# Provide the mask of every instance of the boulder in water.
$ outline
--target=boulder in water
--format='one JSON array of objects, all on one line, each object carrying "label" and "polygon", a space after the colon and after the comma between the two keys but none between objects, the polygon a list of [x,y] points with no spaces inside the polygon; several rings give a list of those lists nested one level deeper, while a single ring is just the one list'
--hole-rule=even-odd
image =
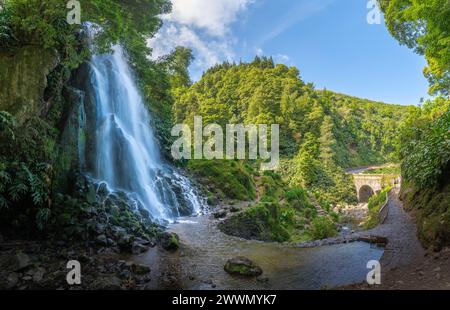
[{"label": "boulder in water", "polygon": [[131,266],[131,270],[137,275],[145,275],[149,273],[150,273],[151,269],[147,266],[139,264],[132,264]]},{"label": "boulder in water", "polygon": [[261,268],[253,263],[252,261],[247,258],[243,257],[237,257],[232,259],[228,260],[224,267],[224,270],[230,274],[235,275],[247,276],[254,277],[260,276],[263,272]]},{"label": "boulder in water", "polygon": [[179,247],[179,238],[177,234],[173,233],[163,232],[158,235],[158,243],[160,244],[163,249],[170,251],[176,251]]}]

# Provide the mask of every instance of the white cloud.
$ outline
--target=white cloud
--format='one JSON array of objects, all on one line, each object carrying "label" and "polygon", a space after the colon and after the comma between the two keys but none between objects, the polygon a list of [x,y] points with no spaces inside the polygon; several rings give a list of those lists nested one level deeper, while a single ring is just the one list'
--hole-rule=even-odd
[{"label": "white cloud", "polygon": [[237,20],[238,14],[245,10],[253,0],[172,0],[173,5],[173,9],[171,14],[165,17],[166,20],[189,26],[195,27],[205,30],[212,36],[224,36],[228,34],[229,28],[228,30],[229,25]]},{"label": "white cloud", "polygon": [[194,79],[198,78],[200,73],[209,67],[226,60],[230,61],[234,59],[233,45],[238,41],[233,35],[230,28],[233,23],[237,21],[243,12],[245,12],[249,5],[258,0],[172,0],[173,5],[173,9],[171,13],[162,17],[164,24],[162,28],[155,37],[149,40],[149,44],[154,49],[152,58],[157,58],[169,53],[177,46],[184,46],[192,48],[196,59],[193,65]]},{"label": "white cloud", "polygon": [[275,63],[279,63],[283,64],[288,65],[288,66],[293,65],[291,60],[289,56],[284,54],[278,54],[272,57],[274,58]]}]

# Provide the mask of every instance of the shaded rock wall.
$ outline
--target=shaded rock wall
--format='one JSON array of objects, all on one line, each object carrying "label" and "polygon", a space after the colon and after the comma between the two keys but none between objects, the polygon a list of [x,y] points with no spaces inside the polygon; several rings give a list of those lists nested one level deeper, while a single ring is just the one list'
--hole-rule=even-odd
[{"label": "shaded rock wall", "polygon": [[44,92],[47,86],[47,77],[56,67],[59,63],[59,58],[56,51],[42,48],[37,46],[28,45],[12,50],[4,51],[0,51],[0,110],[6,111],[15,116],[19,124],[23,123],[31,115],[39,115],[44,103]]}]

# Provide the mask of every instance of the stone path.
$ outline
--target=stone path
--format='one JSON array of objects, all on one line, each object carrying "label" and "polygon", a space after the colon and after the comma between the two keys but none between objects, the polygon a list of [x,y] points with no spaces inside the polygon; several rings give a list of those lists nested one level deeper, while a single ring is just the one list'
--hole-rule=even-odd
[{"label": "stone path", "polygon": [[384,224],[378,226],[374,229],[358,233],[356,235],[365,236],[374,236],[387,238],[388,242],[383,256],[381,262],[383,269],[386,270],[420,262],[424,258],[425,251],[421,245],[417,237],[417,230],[416,225],[411,217],[403,208],[402,204],[398,198],[398,190],[394,190],[390,193],[389,202],[389,214]]}]

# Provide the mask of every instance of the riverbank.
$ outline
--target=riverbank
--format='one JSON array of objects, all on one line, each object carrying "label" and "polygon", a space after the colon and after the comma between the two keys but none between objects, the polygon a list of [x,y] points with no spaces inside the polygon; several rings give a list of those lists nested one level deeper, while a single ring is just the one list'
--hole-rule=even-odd
[{"label": "riverbank", "polygon": [[363,234],[375,235],[388,238],[388,243],[385,252],[380,261],[382,270],[382,285],[370,286],[365,283],[348,286],[344,289],[411,289],[415,290],[424,289],[450,289],[450,248],[444,248],[441,252],[425,251],[421,245],[417,237],[417,228],[413,217],[403,209],[402,203],[398,197],[398,190],[394,190],[390,195],[389,208],[389,215],[385,223]]},{"label": "riverbank", "polygon": [[[217,229],[217,221],[210,215],[182,219],[169,227],[169,231],[177,233],[180,237],[180,250],[172,253],[158,250],[149,252],[128,258],[135,263],[152,266],[152,273],[157,280],[150,283],[151,289],[197,289],[201,290],[220,289],[248,289],[253,290],[276,289],[326,289],[342,285],[359,282],[365,279],[367,272],[366,265],[369,260],[379,260],[383,252],[382,248],[374,246],[366,242],[358,242],[311,248],[301,248],[294,244],[255,241],[243,239],[226,235]],[[263,269],[262,276],[249,278],[229,275],[223,268],[227,260],[239,256],[243,256],[248,258]]]},{"label": "riverbank", "polygon": [[[395,191],[390,194],[389,206],[389,216],[385,223],[369,231],[351,233],[339,237],[305,243],[292,244],[255,241],[232,237],[219,231],[214,214],[183,218],[169,226],[168,231],[179,235],[179,250],[170,252],[154,242],[149,243],[146,251],[140,254],[122,254],[107,247],[92,247],[80,244],[16,241],[0,243],[1,287],[9,289],[215,289],[383,289],[450,289],[450,249],[445,249],[439,253],[429,253],[424,251],[416,237],[416,228],[412,218],[404,211]],[[247,278],[229,275],[223,268],[227,260],[238,256],[248,257],[263,269],[263,276]],[[371,260],[379,260],[382,267],[382,286],[369,286],[364,283],[368,270],[365,265]],[[79,260],[82,268],[82,285],[70,286],[66,283],[67,262],[71,260]],[[377,243],[386,247],[376,247]]]}]

